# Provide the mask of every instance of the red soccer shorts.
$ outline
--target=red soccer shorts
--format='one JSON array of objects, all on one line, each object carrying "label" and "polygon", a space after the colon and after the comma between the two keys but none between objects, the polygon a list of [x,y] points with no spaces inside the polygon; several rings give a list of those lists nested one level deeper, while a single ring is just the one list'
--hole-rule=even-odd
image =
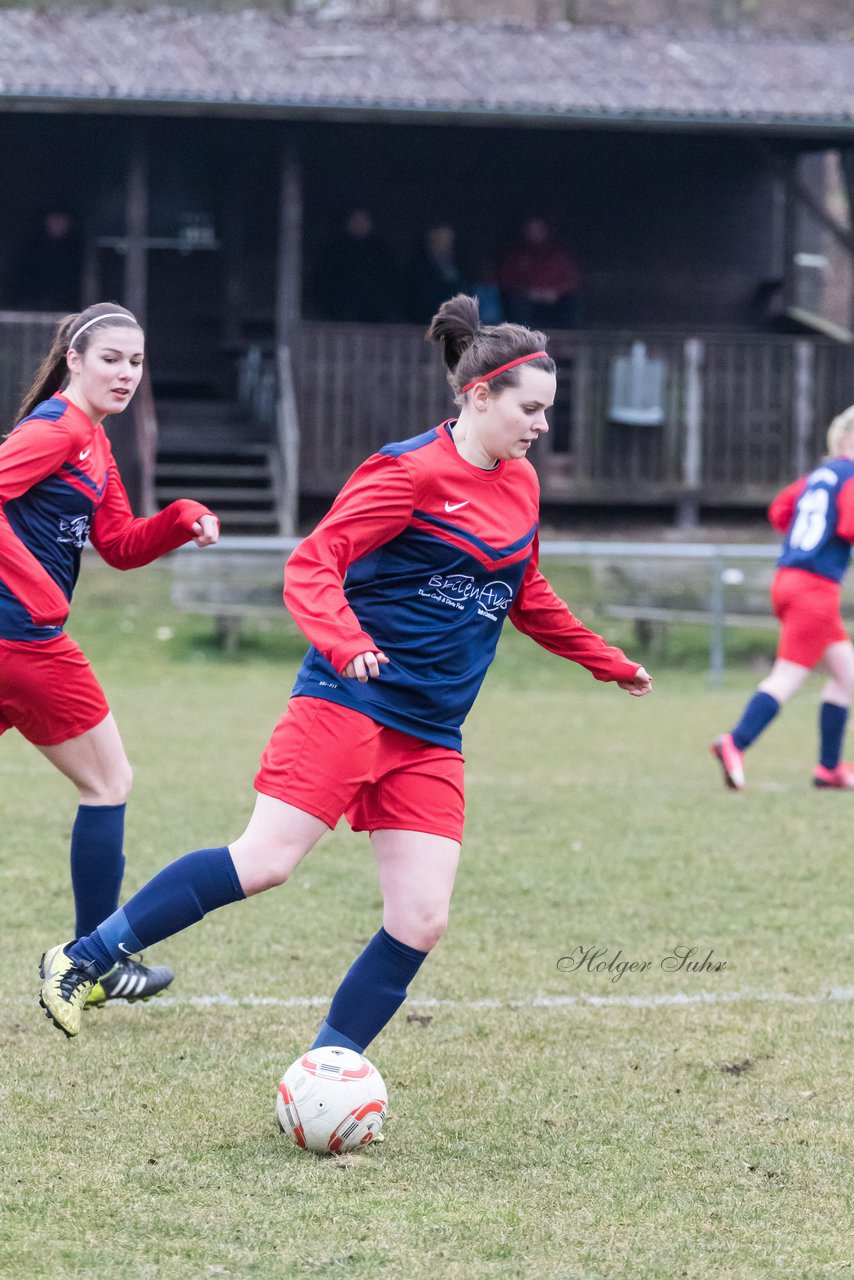
[{"label": "red soccer shorts", "polygon": [[849,638],[842,619],[840,608],[841,584],[798,568],[784,567],[777,570],[772,585],[771,597],[775,612],[781,624],[781,633],[777,653],[778,657],[809,668],[816,666],[829,645]]},{"label": "red soccer shorts", "polygon": [[110,713],[107,700],[84,654],[66,633],[48,640],[28,642],[0,639],[0,734],[13,727],[35,746],[54,746],[76,737],[97,726]]},{"label": "red soccer shorts", "polygon": [[456,750],[432,744],[378,723],[362,713],[319,698],[300,696],[291,699],[264,752],[254,784],[256,790],[316,816],[333,829],[343,814],[354,831],[389,829],[411,830],[441,836],[461,843],[464,820],[463,756]]}]

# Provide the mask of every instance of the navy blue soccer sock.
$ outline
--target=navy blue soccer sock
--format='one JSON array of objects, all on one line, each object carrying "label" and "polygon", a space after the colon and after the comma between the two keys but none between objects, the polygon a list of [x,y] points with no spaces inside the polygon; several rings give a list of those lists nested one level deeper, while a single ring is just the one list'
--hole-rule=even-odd
[{"label": "navy blue soccer sock", "polygon": [[754,742],[779,712],[780,704],[773,696],[763,691],[756,691],[748,702],[737,725],[732,731],[733,744],[742,752]]},{"label": "navy blue soccer sock", "polygon": [[71,878],[76,917],[75,936],[88,934],[117,909],[125,864],[123,848],[125,804],[91,806],[80,804],[72,830],[70,856]]},{"label": "navy blue soccer sock", "polygon": [[348,971],[334,997],[327,1018],[321,1026],[312,1046],[340,1045],[362,1052],[389,1021],[406,997],[408,986],[428,954],[400,942],[381,927]]},{"label": "navy blue soccer sock", "polygon": [[125,904],[86,937],[81,937],[66,949],[71,959],[97,977],[103,974],[124,955],[136,953],[182,930],[201,919],[210,911],[245,897],[229,849],[221,847],[192,852],[180,858],[162,870]]},{"label": "navy blue soccer sock", "polygon": [[827,769],[833,770],[839,765],[842,754],[843,741],[849,713],[848,708],[825,701],[821,703],[819,717],[820,741],[820,764]]}]

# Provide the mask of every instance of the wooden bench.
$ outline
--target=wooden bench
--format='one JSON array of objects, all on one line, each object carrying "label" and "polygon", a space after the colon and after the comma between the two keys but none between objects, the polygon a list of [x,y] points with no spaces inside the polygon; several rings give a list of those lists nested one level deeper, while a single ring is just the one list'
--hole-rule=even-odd
[{"label": "wooden bench", "polygon": [[298,630],[285,608],[282,596],[284,562],[297,539],[240,539],[241,544],[258,543],[258,547],[244,547],[236,551],[225,540],[213,547],[202,550],[191,546],[179,549],[171,556],[172,572],[171,599],[173,605],[182,612],[213,617],[216,634],[228,654],[236,653],[242,624],[248,620],[261,619],[278,622],[284,634],[295,634]]},{"label": "wooden bench", "polygon": [[[769,547],[761,560],[739,560],[737,548],[730,548],[728,555],[709,555],[713,548],[705,548],[706,559],[678,558],[675,545],[667,545],[640,561],[598,558],[593,567],[594,590],[600,612],[605,616],[633,622],[636,641],[647,645],[664,638],[672,625],[686,624],[706,627],[710,633],[710,656],[714,658],[717,647],[722,647],[724,628],[773,629],[778,625],[771,609],[769,592],[775,568],[776,549]],[[660,554],[666,551],[671,553],[667,559]]]},{"label": "wooden bench", "polygon": [[[696,624],[708,627],[716,620],[711,610],[685,609],[647,605],[633,605],[611,604],[605,606],[604,611],[608,617],[635,622],[636,639],[645,643],[652,639],[653,632],[651,628],[659,626],[663,629],[670,624]],[[720,625],[727,627],[739,627],[751,629],[775,629],[780,625],[770,609],[763,614],[730,612],[724,614],[718,620]]]}]

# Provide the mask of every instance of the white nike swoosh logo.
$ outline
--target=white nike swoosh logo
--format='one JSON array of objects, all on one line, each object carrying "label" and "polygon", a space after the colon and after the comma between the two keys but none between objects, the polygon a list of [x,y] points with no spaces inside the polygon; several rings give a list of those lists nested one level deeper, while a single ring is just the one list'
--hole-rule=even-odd
[{"label": "white nike swoosh logo", "polygon": [[79,458],[81,461],[87,458],[91,452],[91,448],[86,450],[79,453]]},{"label": "white nike swoosh logo", "polygon": [[453,504],[447,501],[445,503],[445,508],[446,512],[452,512],[467,505],[469,500],[462,502]]},{"label": "white nike swoosh logo", "polygon": [[133,952],[129,951],[123,943],[119,941],[118,946],[119,951],[126,955],[130,956],[134,954]]}]

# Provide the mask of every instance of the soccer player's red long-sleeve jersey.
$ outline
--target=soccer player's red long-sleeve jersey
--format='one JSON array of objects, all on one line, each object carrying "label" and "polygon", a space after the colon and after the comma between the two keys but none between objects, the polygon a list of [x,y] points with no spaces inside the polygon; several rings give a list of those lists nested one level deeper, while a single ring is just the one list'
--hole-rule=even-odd
[{"label": "soccer player's red long-sleeve jersey", "polygon": [[[318,697],[358,710],[379,722],[430,742],[459,749],[462,723],[478,693],[506,618],[548,650],[582,664],[599,680],[632,680],[639,667],[577,620],[539,571],[537,539],[539,488],[535,470],[526,459],[499,462],[493,470],[482,470],[460,457],[447,423],[412,439],[385,447],[359,467],[339,494],[329,513],[292,554],[287,564],[284,596],[288,609],[312,644],[297,677],[293,695]],[[367,650],[381,650],[391,661],[366,685],[340,675],[349,661]]]},{"label": "soccer player's red long-sleeve jersey", "polygon": [[79,571],[81,552],[88,536],[107,563],[122,570],[142,566],[192,539],[192,525],[210,509],[189,499],[174,502],[152,518],[136,518],[133,514],[105,431],[62,394],[58,394],[38,406],[0,445],[0,638],[29,641],[48,639],[61,633]]}]

